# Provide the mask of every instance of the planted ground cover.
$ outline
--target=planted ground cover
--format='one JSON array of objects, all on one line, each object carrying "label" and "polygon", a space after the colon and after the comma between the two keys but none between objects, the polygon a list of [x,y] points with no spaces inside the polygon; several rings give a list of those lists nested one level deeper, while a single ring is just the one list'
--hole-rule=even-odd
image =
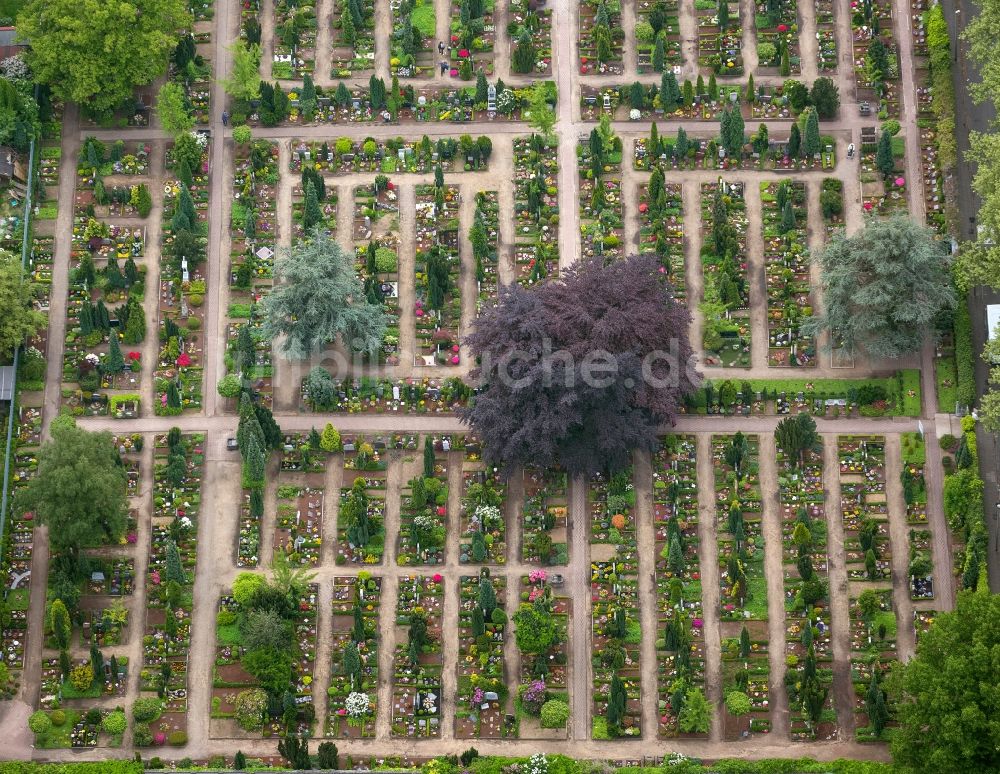
[{"label": "planted ground cover", "polygon": [[889,215],[907,211],[908,206],[906,190],[909,182],[906,178],[905,139],[901,136],[893,136],[892,131],[884,127],[872,132],[862,131],[860,166],[860,177],[862,185],[862,205],[865,212]]},{"label": "planted ground cover", "polygon": [[358,273],[364,284],[367,296],[380,299],[387,319],[380,357],[388,365],[398,365],[399,329],[399,211],[397,190],[389,180],[379,175],[372,184],[354,188],[353,236]]},{"label": "planted ground cover", "polygon": [[895,37],[891,0],[869,0],[858,4],[851,14],[854,68],[856,83],[856,95],[858,102],[868,102],[879,119],[898,118],[900,113],[899,83],[900,79],[898,46]]},{"label": "planted ground cover", "polygon": [[453,0],[450,4],[451,15],[450,24],[450,37],[448,43],[450,75],[468,82],[480,73],[487,75],[493,75],[493,54],[495,37],[494,8],[494,0]]},{"label": "planted ground cover", "polygon": [[392,34],[390,46],[390,64],[392,71],[400,77],[428,77],[432,75],[435,68],[434,52],[432,48],[436,31],[435,7],[433,0],[399,0],[391,3],[392,15]]},{"label": "planted ground cover", "polygon": [[657,167],[650,176],[648,184],[640,185],[638,215],[641,253],[652,252],[658,257],[666,275],[674,290],[675,297],[682,302],[687,300],[684,254],[683,209],[680,183],[664,182],[663,174]]},{"label": "planted ground cover", "polygon": [[797,457],[788,456],[778,448],[778,492],[783,534],[783,560],[785,568],[786,682],[789,698],[791,737],[795,741],[828,737],[837,727],[836,716],[832,706],[832,639],[828,585],[827,528],[824,512],[823,453],[807,450]]},{"label": "planted ground cover", "polygon": [[396,646],[393,662],[392,714],[391,735],[395,737],[412,738],[440,737],[441,731],[441,706],[443,658],[442,617],[445,590],[442,576],[406,576],[399,577],[398,601],[396,612]]},{"label": "planted ground cover", "polygon": [[591,640],[593,668],[593,695],[592,736],[596,740],[624,737],[641,738],[640,644],[642,636],[639,610],[637,541],[634,510],[635,496],[631,468],[607,478],[599,476],[592,479],[589,491],[591,562]]},{"label": "planted ground cover", "polygon": [[581,177],[579,199],[583,253],[585,257],[602,256],[605,261],[612,261],[623,257],[624,247],[621,164],[622,156],[621,141],[610,128],[610,123],[605,120],[591,131],[588,142],[577,146],[578,165]]},{"label": "planted ground cover", "polygon": [[909,584],[911,600],[931,600],[935,594],[933,582],[933,564],[931,552],[932,533],[927,529],[927,483],[925,477],[925,463],[926,451],[923,438],[918,432],[901,433],[902,468],[900,475],[902,492],[906,506],[906,516],[909,527]]},{"label": "planted ground cover", "polygon": [[834,0],[814,0],[815,8],[815,17],[817,40],[817,67],[820,72],[831,71],[836,69],[838,65],[838,54],[836,34],[836,23],[834,13]]},{"label": "planted ground cover", "polygon": [[522,561],[553,565],[568,564],[568,532],[567,511],[568,507],[567,476],[565,472],[548,469],[525,468],[522,473],[524,498],[522,512]]},{"label": "planted ground cover", "polygon": [[357,576],[338,576],[333,578],[331,670],[325,731],[326,735],[341,738],[372,738],[375,734],[376,699],[379,681],[378,673],[380,638],[378,620],[382,579],[362,570]]},{"label": "planted ground cover", "polygon": [[343,481],[351,484],[341,488],[337,524],[338,538],[336,558],[336,564],[354,563],[381,564],[385,541],[385,514],[388,464],[383,441],[381,449],[376,449],[374,444],[360,436],[342,439],[344,475]]},{"label": "planted ground cover", "polygon": [[[431,436],[424,436],[422,471],[409,481],[402,491],[401,500],[400,526],[397,549],[397,564],[402,565],[443,563],[448,523],[448,451],[451,447],[451,438],[446,436],[438,439]],[[439,450],[444,462],[439,464],[438,457]]]},{"label": "planted ground cover", "polygon": [[459,576],[459,611],[457,679],[455,738],[476,738],[493,739],[506,737],[516,730],[516,725],[505,722],[505,709],[508,693],[504,656],[504,639],[507,635],[508,623],[503,601],[506,597],[506,580],[503,576],[491,577],[489,570],[484,567],[477,576]]},{"label": "planted ground cover", "polygon": [[696,441],[692,435],[669,435],[664,437],[661,449],[653,455],[653,514],[656,539],[656,586],[658,610],[658,626],[656,645],[658,653],[657,694],[658,738],[673,738],[683,735],[704,736],[709,730],[711,708],[704,694],[705,650],[699,558]]},{"label": "planted ground cover", "polygon": [[533,134],[529,137],[515,137],[513,144],[514,159],[515,207],[515,262],[517,282],[529,286],[548,277],[558,276],[559,255],[558,240],[558,207],[556,176],[558,171],[557,146],[538,134]]},{"label": "planted ground cover", "polygon": [[812,315],[812,299],[806,227],[807,217],[805,184],[801,181],[783,181],[779,183],[760,183],[761,189],[765,270],[767,288],[768,366],[815,366],[817,362],[815,339],[800,333],[801,320]]},{"label": "planted ground cover", "polygon": [[885,439],[880,436],[839,436],[838,443],[841,489],[841,507],[848,578],[855,581],[883,582],[891,577],[891,558],[888,529],[888,515],[885,484]]},{"label": "planted ground cover", "polygon": [[892,588],[865,588],[856,598],[853,593],[849,600],[851,625],[851,678],[854,689],[855,737],[860,742],[872,742],[880,739],[889,720],[889,712],[884,685],[890,666],[898,657],[896,651],[897,619],[892,607]]},{"label": "planted ground cover", "polygon": [[784,76],[801,73],[801,67],[798,36],[797,4],[796,0],[766,0],[757,4],[755,18],[757,38],[758,72],[763,75],[778,75]]},{"label": "planted ground cover", "polygon": [[375,5],[373,0],[336,0],[331,16],[332,38],[331,62],[332,66],[330,76],[336,78],[349,78],[373,69],[375,54]]},{"label": "planted ground cover", "polygon": [[749,367],[752,334],[749,316],[749,289],[747,281],[746,248],[747,219],[742,183],[723,183],[702,183],[702,229],[703,242],[701,252],[702,269],[705,279],[703,300],[700,307],[704,318],[704,335],[703,346],[706,353],[705,364],[713,365]]},{"label": "planted ground cover", "polygon": [[291,193],[292,209],[292,244],[304,240],[314,227],[319,227],[332,236],[336,236],[337,226],[337,189],[333,186],[328,187],[322,175],[307,163],[304,168],[299,183],[293,186]]},{"label": "planted ground cover", "polygon": [[506,562],[506,481],[501,477],[499,469],[484,462],[479,454],[478,443],[466,443],[462,469],[462,496],[460,516],[459,561],[463,563],[502,565]]},{"label": "planted ground cover", "polygon": [[770,730],[770,682],[767,585],[765,574],[761,495],[759,477],[759,436],[737,433],[733,435],[713,435],[712,440],[713,467],[715,471],[715,492],[720,584],[720,631],[722,650],[722,677],[725,702],[724,728],[726,739],[739,739],[746,732],[766,732]]},{"label": "planted ground cover", "polygon": [[436,177],[435,185],[416,185],[416,191],[415,326],[416,364],[424,366],[456,365],[460,363],[459,345],[461,310],[459,239],[459,191],[457,186],[443,184],[443,174]]}]

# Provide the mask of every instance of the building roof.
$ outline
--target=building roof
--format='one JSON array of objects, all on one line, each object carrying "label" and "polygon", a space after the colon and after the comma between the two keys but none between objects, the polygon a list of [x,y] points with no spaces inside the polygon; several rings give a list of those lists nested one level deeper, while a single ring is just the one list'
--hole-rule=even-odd
[{"label": "building roof", "polygon": [[0,369],[0,401],[10,401],[12,400],[15,383],[15,371],[13,366],[2,366]]},{"label": "building roof", "polygon": [[988,340],[993,340],[996,336],[997,325],[1000,323],[1000,304],[991,304],[986,306],[987,332],[988,336]]}]

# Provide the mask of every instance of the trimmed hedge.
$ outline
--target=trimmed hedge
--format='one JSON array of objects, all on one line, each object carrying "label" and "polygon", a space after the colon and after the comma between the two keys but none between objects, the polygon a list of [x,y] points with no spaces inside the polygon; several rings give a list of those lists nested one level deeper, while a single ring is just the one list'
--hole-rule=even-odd
[{"label": "trimmed hedge", "polygon": [[956,366],[956,396],[959,403],[968,407],[972,407],[976,396],[975,373],[975,363],[973,351],[972,330],[971,318],[967,301],[962,297],[956,309],[954,321],[954,343]]}]

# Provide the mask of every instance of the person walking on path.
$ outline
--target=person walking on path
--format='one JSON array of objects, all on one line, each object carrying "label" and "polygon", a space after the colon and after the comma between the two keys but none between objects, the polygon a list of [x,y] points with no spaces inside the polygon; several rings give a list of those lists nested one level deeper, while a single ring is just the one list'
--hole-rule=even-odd
[{"label": "person walking on path", "polygon": [[228,126],[229,115],[227,111],[223,111],[221,117],[222,122],[224,127]]}]

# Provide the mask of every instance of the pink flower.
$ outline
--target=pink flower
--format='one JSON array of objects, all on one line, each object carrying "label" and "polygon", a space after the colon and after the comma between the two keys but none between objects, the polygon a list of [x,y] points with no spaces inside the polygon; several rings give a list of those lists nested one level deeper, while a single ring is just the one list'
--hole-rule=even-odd
[{"label": "pink flower", "polygon": [[181,353],[177,359],[175,364],[179,367],[186,367],[191,365],[191,360],[190,356],[186,353]]},{"label": "pink flower", "polygon": [[417,308],[415,313],[417,317],[422,317],[424,313],[422,309],[418,308]]},{"label": "pink flower", "polygon": [[445,507],[440,505],[437,509],[437,515],[443,517],[445,516],[447,512]]},{"label": "pink flower", "polygon": [[784,32],[788,31],[788,26],[785,24],[779,24],[777,28],[779,32],[785,33]]},{"label": "pink flower", "polygon": [[459,52],[459,56],[462,58],[468,58],[470,53],[467,49],[461,49]]},{"label": "pink flower", "polygon": [[137,351],[130,351],[128,354],[128,359],[133,361],[137,361],[141,359],[141,353]]},{"label": "pink flower", "polygon": [[451,358],[451,364],[456,365],[460,364],[460,360],[459,356],[456,355]]},{"label": "pink flower", "polygon": [[460,351],[460,349],[459,345],[456,344],[452,346],[452,351],[456,353]]},{"label": "pink flower", "polygon": [[450,76],[453,77],[457,77],[458,75],[458,71],[455,67],[450,70]]},{"label": "pink flower", "polygon": [[154,741],[156,745],[161,746],[165,744],[166,740],[166,736],[164,733],[160,732],[154,736]]},{"label": "pink flower", "polygon": [[443,580],[443,576],[439,573],[435,573],[432,577],[433,582],[437,584],[440,584]]},{"label": "pink flower", "polygon": [[160,585],[160,575],[157,569],[152,571],[151,575],[151,579],[154,585]]}]

